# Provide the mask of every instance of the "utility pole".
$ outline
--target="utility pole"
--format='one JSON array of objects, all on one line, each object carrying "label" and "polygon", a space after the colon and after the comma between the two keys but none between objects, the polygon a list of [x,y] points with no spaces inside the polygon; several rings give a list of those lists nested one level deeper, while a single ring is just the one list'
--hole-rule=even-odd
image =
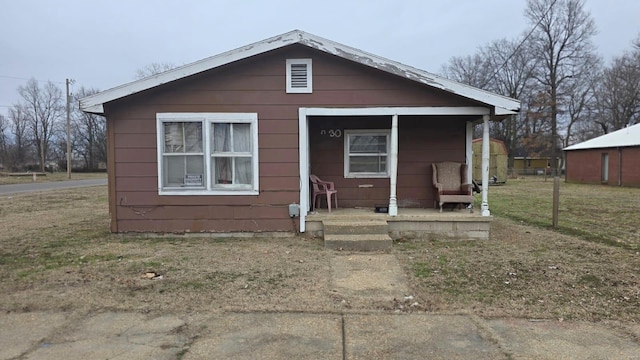
[{"label": "utility pole", "polygon": [[71,179],[72,160],[71,151],[71,142],[70,119],[70,104],[71,98],[69,90],[69,85],[75,81],[66,78],[66,150],[67,154],[66,158],[67,162],[67,175],[68,179]]}]

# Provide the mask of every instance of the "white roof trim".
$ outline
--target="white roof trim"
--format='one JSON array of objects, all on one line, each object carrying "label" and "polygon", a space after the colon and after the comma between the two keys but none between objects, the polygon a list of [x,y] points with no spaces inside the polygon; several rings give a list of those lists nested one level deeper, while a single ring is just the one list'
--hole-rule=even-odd
[{"label": "white roof trim", "polygon": [[170,82],[234,62],[293,44],[300,44],[349,60],[424,84],[495,107],[495,115],[502,115],[512,114],[520,110],[520,101],[449,80],[422,70],[319,37],[299,30],[296,30],[280,35],[211,57],[136,81],[113,88],[79,100],[81,109],[86,112],[103,114],[104,110],[102,104],[133,94]]},{"label": "white roof trim", "polygon": [[487,108],[481,107],[371,107],[367,108],[302,108],[307,116],[367,116],[418,115],[434,116],[459,115],[476,116],[489,115],[491,111]]},{"label": "white roof trim", "polygon": [[589,140],[564,148],[565,151],[598,148],[627,147],[634,146],[640,146],[640,124],[636,124]]}]

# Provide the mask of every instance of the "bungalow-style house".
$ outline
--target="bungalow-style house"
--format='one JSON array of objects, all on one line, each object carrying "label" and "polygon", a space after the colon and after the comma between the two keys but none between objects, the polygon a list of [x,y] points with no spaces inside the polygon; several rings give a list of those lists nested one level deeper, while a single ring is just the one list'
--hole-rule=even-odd
[{"label": "bungalow-style house", "polygon": [[634,187],[640,187],[640,124],[636,124],[587,141],[564,148],[566,156],[566,181],[578,183],[603,184]]},{"label": "bungalow-style house", "polygon": [[[307,231],[308,215],[312,216],[310,174],[335,183],[340,210],[386,205],[389,219],[400,216],[404,205],[427,209],[434,208],[435,190],[432,183],[431,163],[448,161],[471,164],[472,158],[472,127],[474,123],[484,122],[484,136],[488,140],[488,123],[517,112],[520,106],[518,101],[448,80],[424,71],[304,32],[295,30],[81,99],[81,109],[86,112],[104,115],[107,121],[108,141],[109,204],[112,232],[167,232],[171,233]],[[490,216],[485,188],[480,216]],[[488,169],[489,150],[483,150],[483,167]]]}]

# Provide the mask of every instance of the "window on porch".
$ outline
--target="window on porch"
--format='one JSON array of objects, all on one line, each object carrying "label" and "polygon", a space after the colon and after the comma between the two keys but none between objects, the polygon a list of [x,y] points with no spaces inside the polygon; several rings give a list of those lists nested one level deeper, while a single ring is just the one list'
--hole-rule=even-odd
[{"label": "window on porch", "polygon": [[389,177],[389,163],[388,158],[390,142],[390,130],[384,129],[382,130],[345,130],[344,172],[344,176],[348,178],[356,178]]}]

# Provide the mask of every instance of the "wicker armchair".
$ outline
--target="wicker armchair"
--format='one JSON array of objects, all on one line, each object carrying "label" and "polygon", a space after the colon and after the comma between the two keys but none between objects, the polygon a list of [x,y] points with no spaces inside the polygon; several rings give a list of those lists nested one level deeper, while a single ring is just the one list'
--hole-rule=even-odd
[{"label": "wicker armchair", "polygon": [[467,165],[462,163],[450,162],[432,163],[433,177],[433,185],[436,189],[436,206],[439,206],[441,212],[445,203],[463,204],[469,206],[470,210],[474,200],[472,194],[472,185],[468,179],[467,174]]}]

